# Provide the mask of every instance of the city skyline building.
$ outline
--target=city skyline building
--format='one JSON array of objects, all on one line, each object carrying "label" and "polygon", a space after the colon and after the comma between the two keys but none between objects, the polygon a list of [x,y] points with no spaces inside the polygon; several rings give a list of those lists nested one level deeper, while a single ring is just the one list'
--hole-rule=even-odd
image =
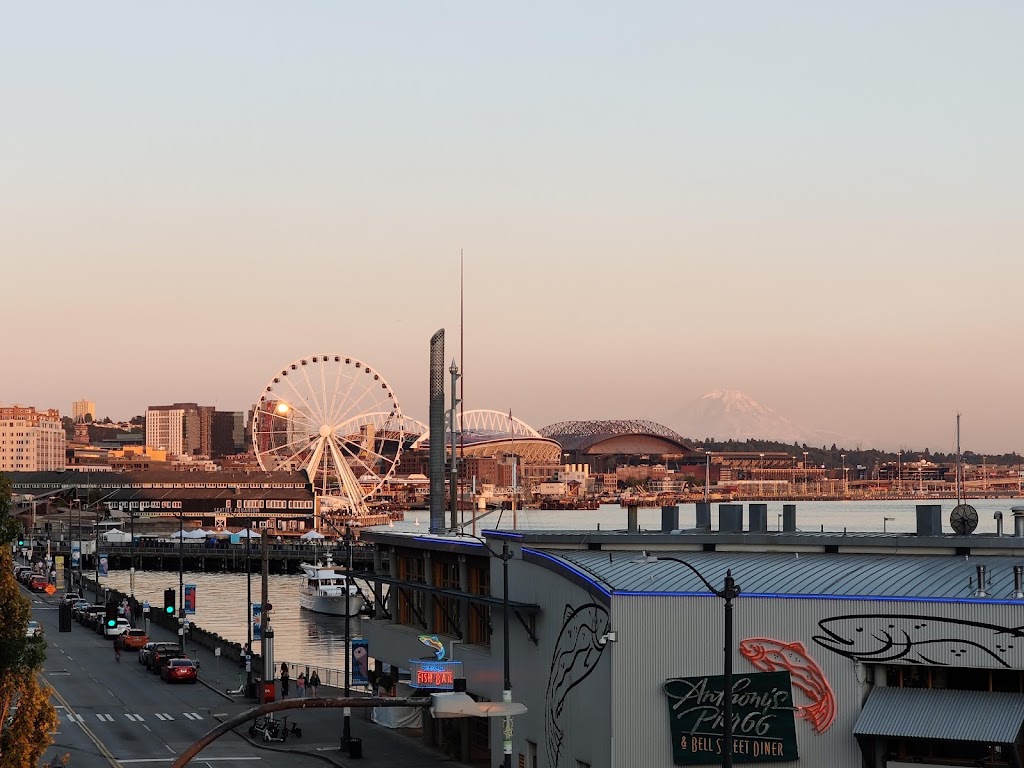
[{"label": "city skyline building", "polygon": [[72,402],[72,418],[75,423],[85,421],[86,416],[90,416],[94,422],[96,418],[96,405],[94,401],[83,399]]},{"label": "city skyline building", "polygon": [[37,410],[34,406],[14,405],[0,408],[0,472],[17,471],[33,472],[38,471],[61,471],[65,469],[66,436],[58,409]]},{"label": "city skyline building", "polygon": [[198,455],[217,458],[242,452],[244,448],[244,414],[240,412],[217,411],[214,406],[201,406],[196,403],[175,403],[171,405],[151,406],[147,408],[145,445],[150,448],[166,450],[170,455],[194,456]]}]

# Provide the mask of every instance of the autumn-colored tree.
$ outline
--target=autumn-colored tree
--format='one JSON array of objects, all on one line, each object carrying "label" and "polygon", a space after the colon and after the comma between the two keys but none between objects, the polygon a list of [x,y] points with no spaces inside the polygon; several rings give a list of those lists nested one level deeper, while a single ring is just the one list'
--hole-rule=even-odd
[{"label": "autumn-colored tree", "polygon": [[52,735],[58,724],[55,708],[50,701],[48,688],[42,684],[39,675],[46,653],[46,642],[41,636],[25,637],[31,614],[31,603],[21,592],[14,577],[11,545],[22,528],[10,515],[11,484],[8,478],[0,474],[0,768],[35,768],[52,740]]}]

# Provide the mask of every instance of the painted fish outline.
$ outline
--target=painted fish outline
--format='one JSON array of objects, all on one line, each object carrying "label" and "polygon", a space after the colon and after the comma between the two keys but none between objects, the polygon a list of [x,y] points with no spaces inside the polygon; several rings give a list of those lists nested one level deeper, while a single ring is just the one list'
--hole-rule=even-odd
[{"label": "painted fish outline", "polygon": [[[1008,627],[975,621],[911,614],[887,614],[875,613],[836,616],[820,620],[817,625],[828,636],[813,636],[814,641],[823,648],[856,661],[868,663],[883,663],[904,659],[913,664],[927,664],[939,666],[952,666],[950,662],[938,659],[938,654],[931,651],[926,655],[921,649],[947,644],[959,649],[953,651],[957,658],[963,655],[968,647],[973,647],[1005,668],[1014,666],[999,655],[1015,649],[1011,643],[994,642],[996,637],[1006,640],[1021,639],[1024,648],[1024,627]],[[943,628],[949,635],[916,640],[903,626],[898,626],[896,622],[913,623],[912,630]],[[962,636],[966,628],[986,630],[992,633],[995,650],[980,643]],[[864,632],[871,619],[889,623],[887,627],[871,626],[871,632],[858,638],[856,633]],[[858,648],[858,641],[868,637],[881,647]],[[854,627],[854,633],[842,633],[836,628],[840,623],[865,626]]]},{"label": "painted fish outline", "polygon": [[424,645],[434,650],[437,661],[444,661],[446,654],[446,650],[443,643],[436,636],[430,635],[419,635],[418,640]]},{"label": "painted fish outline", "polygon": [[809,722],[815,732],[822,734],[832,726],[837,714],[835,695],[824,673],[819,666],[809,655],[805,646],[800,641],[788,643],[770,638],[752,637],[742,641],[739,646],[740,653],[757,669],[764,672],[789,671],[794,685],[811,701],[810,705],[796,707],[796,716]]},{"label": "painted fish outline", "polygon": [[608,611],[603,606],[590,602],[574,609],[567,603],[563,615],[563,623],[553,650],[545,701],[545,738],[550,768],[558,768],[564,735],[562,716],[567,695],[594,671],[605,647],[598,639],[607,632],[610,622]]}]

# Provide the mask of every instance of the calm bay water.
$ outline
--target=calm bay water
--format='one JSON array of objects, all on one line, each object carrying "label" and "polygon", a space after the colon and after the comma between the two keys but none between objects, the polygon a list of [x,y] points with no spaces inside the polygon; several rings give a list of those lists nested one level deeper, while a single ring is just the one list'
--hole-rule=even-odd
[{"label": "calm bay water", "polygon": [[[302,577],[298,575],[274,575],[269,578],[269,600],[273,607],[272,620],[275,636],[275,658],[340,669],[344,665],[345,618],[320,615],[298,608],[298,593]],[[215,632],[232,641],[244,644],[247,638],[247,578],[245,573],[218,573],[185,571],[183,582],[197,585],[196,612],[189,620],[206,630]],[[162,609],[164,588],[178,589],[179,583],[177,571],[137,571],[135,581],[135,593],[138,598],[149,601],[156,610]],[[125,592],[129,591],[129,574],[127,570],[112,571],[105,577],[101,577],[101,584]],[[261,597],[261,578],[259,572],[252,575],[252,600],[259,604]],[[352,637],[361,637],[361,618],[355,617],[349,620]],[[225,671],[230,675],[235,671],[225,664]],[[254,641],[254,648],[259,651],[259,643]]]},{"label": "calm bay water", "polygon": [[[269,591],[273,612],[277,658],[340,669],[343,665],[345,641],[344,618],[324,616],[299,609],[297,596],[301,581],[300,575],[270,576]],[[884,517],[886,531],[906,533],[916,530],[916,503],[941,504],[944,531],[950,532],[948,518],[956,500],[930,500],[797,502],[797,528],[803,531],[836,531],[865,532],[882,530]],[[191,619],[198,625],[238,643],[246,642],[246,574],[185,572],[184,583],[197,585],[197,612]],[[535,531],[556,530],[625,530],[627,510],[616,505],[604,505],[597,510],[517,510],[516,528]],[[1012,506],[1024,506],[1024,499],[969,500],[979,513],[978,533],[995,533],[994,511],[1004,512],[1004,531],[1013,531]],[[161,608],[164,588],[178,588],[178,573],[141,571],[136,574],[136,595]],[[478,519],[477,532],[487,529],[512,529],[513,515],[507,511],[490,513]],[[390,531],[427,532],[430,516],[424,512],[411,512]],[[661,508],[640,508],[637,517],[642,530],[655,531],[660,528]],[[112,571],[101,583],[127,593],[130,579],[127,571]],[[680,528],[695,527],[695,504],[680,505]],[[768,502],[768,525],[773,531],[779,523],[783,502]],[[252,592],[255,603],[260,601],[260,575],[252,575]],[[361,637],[361,618],[351,618],[352,637]],[[712,509],[713,525],[717,527],[717,502]],[[225,664],[224,673],[230,676],[235,671]]]}]

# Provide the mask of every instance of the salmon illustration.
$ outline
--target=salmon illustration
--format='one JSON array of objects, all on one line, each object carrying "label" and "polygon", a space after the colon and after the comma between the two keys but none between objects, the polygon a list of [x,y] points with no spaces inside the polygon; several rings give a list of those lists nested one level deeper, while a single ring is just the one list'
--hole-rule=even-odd
[{"label": "salmon illustration", "polygon": [[558,768],[565,734],[565,725],[563,713],[569,693],[583,682],[595,669],[604,651],[605,645],[599,638],[606,633],[609,627],[609,615],[604,607],[591,603],[574,608],[566,604],[563,621],[552,657],[545,702],[545,733],[549,768]]},{"label": "salmon illustration", "polygon": [[836,717],[836,706],[834,694],[822,671],[815,661],[808,656],[805,646],[799,642],[787,643],[767,638],[749,638],[740,642],[739,651],[756,669],[764,672],[789,671],[794,685],[810,699],[812,704],[795,708],[797,716],[808,721],[817,733],[823,733],[831,727]]}]

